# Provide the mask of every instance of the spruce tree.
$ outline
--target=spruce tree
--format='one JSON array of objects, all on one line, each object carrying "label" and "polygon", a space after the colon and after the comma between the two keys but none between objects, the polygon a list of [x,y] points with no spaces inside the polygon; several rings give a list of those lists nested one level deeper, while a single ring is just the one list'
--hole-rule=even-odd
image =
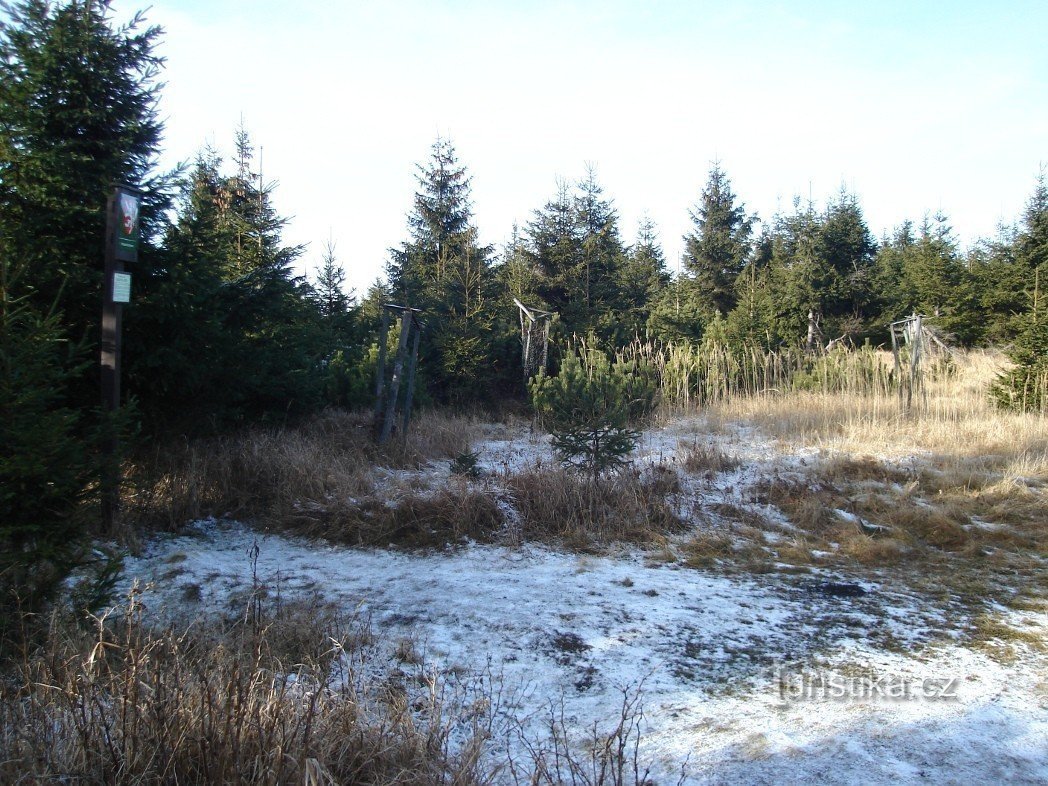
[{"label": "spruce tree", "polygon": [[717,161],[711,168],[707,182],[698,203],[689,213],[694,226],[693,231],[684,236],[685,251],[684,261],[700,301],[703,314],[708,320],[718,313],[725,315],[735,306],[734,282],[745,265],[749,253],[753,219],[747,216],[743,204],[737,204],[730,180]]},{"label": "spruce tree", "polygon": [[817,327],[821,317],[823,290],[826,278],[824,266],[817,253],[817,246],[821,220],[812,203],[802,204],[798,198],[794,203],[794,213],[776,217],[771,234],[770,255],[767,272],[770,297],[767,313],[767,329],[772,345],[782,344],[795,345],[809,342],[812,326]]},{"label": "spruce tree", "polygon": [[1026,209],[1023,214],[1023,227],[1016,240],[1016,261],[1030,272],[1043,271],[1048,267],[1048,172],[1042,168],[1032,194],[1026,204]]},{"label": "spruce tree", "polygon": [[872,311],[871,270],[877,247],[864,219],[857,197],[842,189],[836,198],[831,200],[820,221],[815,249],[822,271],[820,313],[824,322],[823,331],[827,338],[845,337],[856,338],[865,333]]},{"label": "spruce tree", "polygon": [[670,282],[670,277],[665,265],[665,257],[657,236],[655,225],[648,217],[641,219],[635,244],[630,248],[619,273],[619,287],[622,303],[619,319],[621,331],[625,338],[642,335],[646,332],[655,302]]},{"label": "spruce tree", "polygon": [[127,344],[129,384],[141,395],[144,408],[157,423],[180,428],[219,427],[244,420],[307,411],[318,403],[322,386],[321,364],[325,352],[323,326],[309,286],[292,268],[303,248],[283,244],[282,233],[286,221],[272,206],[273,183],[265,183],[251,167],[253,151],[243,128],[236,135],[236,170],[224,175],[220,157],[212,151],[204,151],[184,184],[176,220],[164,239],[164,262],[153,270],[141,298],[129,310]]},{"label": "spruce tree", "polygon": [[322,316],[329,319],[333,319],[349,312],[353,301],[345,289],[346,277],[344,269],[338,261],[334,242],[329,240],[325,246],[320,264],[315,275],[315,282],[313,287],[318,308]]},{"label": "spruce tree", "polygon": [[3,4],[0,26],[0,389],[0,583],[18,588],[33,611],[69,570],[86,527],[91,497],[103,469],[95,449],[101,429],[97,408],[97,341],[101,310],[105,206],[115,180],[144,187],[140,257],[148,261],[166,200],[166,179],[151,175],[162,131],[156,108],[160,59],[153,51],[161,32],[138,16],[122,27],[114,24],[105,0],[25,1]]},{"label": "spruce tree", "polygon": [[83,436],[85,415],[70,402],[66,393],[70,376],[80,373],[86,357],[81,348],[69,343],[57,312],[39,312],[26,285],[27,269],[0,257],[0,444],[4,445],[0,455],[0,643],[4,642],[13,620],[10,612],[17,600],[23,611],[36,611],[48,599],[75,562],[86,522],[84,501],[90,480],[96,474]]},{"label": "spruce tree", "polygon": [[1009,355],[1014,365],[992,386],[991,394],[1000,406],[1016,410],[1042,412],[1048,409],[1048,312],[1045,308],[1041,292],[1042,280],[1048,258],[1048,189],[1042,169],[1033,193],[1024,212],[1023,223],[1015,244],[1017,262],[1031,272],[1028,284],[1030,288],[1029,308],[1022,320],[1020,330]]},{"label": "spruce tree", "polygon": [[438,138],[432,147],[429,162],[418,167],[418,189],[408,221],[410,239],[398,249],[391,249],[387,273],[392,296],[399,304],[423,309],[427,326],[424,350],[420,359],[422,373],[428,375],[437,397],[454,404],[477,399],[477,383],[491,368],[490,348],[486,341],[493,322],[491,248],[479,244],[479,233],[472,220],[471,179],[465,167],[460,164],[451,140]]},{"label": "spruce tree", "polygon": [[575,203],[567,181],[558,181],[555,195],[541,209],[535,210],[532,218],[525,230],[527,246],[537,281],[536,289],[545,307],[559,314],[563,322],[573,329],[585,320],[585,292],[580,232],[576,218]]},{"label": "spruce tree", "polygon": [[586,176],[572,190],[565,182],[559,182],[556,196],[535,214],[527,229],[528,246],[538,278],[537,289],[546,307],[560,315],[562,328],[570,334],[587,335],[592,332],[609,341],[620,342],[627,338],[627,329],[620,321],[620,317],[629,307],[628,299],[622,288],[622,272],[626,262],[626,250],[621,239],[617,212],[611,200],[605,197],[593,167],[587,167]]},{"label": "spruce tree", "polygon": [[146,196],[141,218],[144,239],[151,238],[166,203],[166,178],[152,176],[162,130],[157,110],[159,57],[154,51],[161,30],[146,26],[140,14],[123,27],[114,25],[107,0],[79,0],[57,3],[42,0],[24,0],[6,7],[6,17],[0,23],[0,253],[26,267],[27,285],[38,308],[47,312],[55,303],[72,338],[96,334],[100,316],[103,241],[106,222],[105,207],[113,182],[127,182],[145,188]]}]

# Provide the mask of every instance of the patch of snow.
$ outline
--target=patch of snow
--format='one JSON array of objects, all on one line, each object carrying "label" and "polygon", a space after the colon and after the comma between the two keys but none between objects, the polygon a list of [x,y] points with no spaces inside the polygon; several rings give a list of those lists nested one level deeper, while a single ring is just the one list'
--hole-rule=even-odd
[{"label": "patch of snow", "polygon": [[[152,540],[140,557],[126,559],[125,589],[133,580],[150,583],[142,598],[154,617],[183,621],[211,613],[227,613],[256,580],[284,599],[315,592],[350,613],[366,614],[390,664],[395,646],[406,637],[416,641],[427,665],[445,674],[495,673],[514,699],[500,707],[530,734],[539,734],[551,701],[561,707],[570,731],[581,734],[594,725],[610,729],[622,703],[623,690],[640,690],[644,711],[641,759],[653,761],[656,780],[675,780],[686,758],[689,783],[761,783],[796,782],[893,784],[900,781],[1040,783],[1048,779],[1048,701],[1044,687],[1044,659],[1040,654],[1005,666],[958,643],[946,612],[887,583],[864,582],[862,597],[827,597],[811,590],[810,575],[727,576],[666,565],[647,567],[641,554],[609,556],[575,555],[537,547],[474,546],[438,555],[359,550],[255,532],[234,522],[198,521],[185,535]],[[956,699],[840,700],[821,695],[791,700],[776,680],[778,668],[816,670],[820,673],[888,675],[915,685],[934,678],[957,680]],[[199,585],[200,602],[186,601],[185,587]],[[1045,631],[1045,614],[1023,613]],[[886,637],[896,642],[890,651],[881,646]]]}]

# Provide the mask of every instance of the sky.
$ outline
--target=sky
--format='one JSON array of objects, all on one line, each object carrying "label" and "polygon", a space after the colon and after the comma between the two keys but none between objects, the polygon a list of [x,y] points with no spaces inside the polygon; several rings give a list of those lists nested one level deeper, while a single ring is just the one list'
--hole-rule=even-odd
[{"label": "sky", "polygon": [[[158,52],[166,58],[160,109],[166,123],[163,166],[191,160],[205,143],[229,156],[235,129],[242,121],[260,150],[264,179],[276,181],[275,208],[290,219],[285,241],[308,244],[300,268],[314,271],[330,238],[351,286],[361,294],[382,271],[389,249],[405,241],[418,170],[438,135],[450,137],[471,175],[475,218],[482,240],[499,248],[555,194],[558,180],[577,181],[591,164],[618,211],[624,241],[632,242],[642,216],[655,222],[672,269],[713,161],[719,161],[747,209],[767,221],[799,197],[822,206],[843,187],[858,196],[868,224],[878,238],[903,221],[939,211],[946,213],[963,247],[1018,219],[1048,153],[1048,3],[1038,2],[627,2],[518,2],[459,0],[340,2],[305,0],[154,0],[146,19],[165,28]],[[118,19],[146,5],[117,0],[113,6]]]}]

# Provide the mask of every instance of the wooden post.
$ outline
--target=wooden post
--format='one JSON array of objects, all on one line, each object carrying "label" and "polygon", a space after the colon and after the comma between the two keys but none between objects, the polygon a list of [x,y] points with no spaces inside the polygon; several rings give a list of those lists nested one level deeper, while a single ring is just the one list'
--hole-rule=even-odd
[{"label": "wooden post", "polygon": [[385,366],[386,361],[389,320],[389,313],[383,304],[380,340],[379,345],[379,353],[376,370],[374,418],[377,432],[378,424],[383,414]]},{"label": "wooden post", "polygon": [[388,441],[392,433],[395,417],[396,406],[400,384],[403,372],[405,356],[407,351],[407,344],[413,316],[411,311],[406,309],[402,312],[401,323],[401,332],[390,387],[389,397],[385,412],[383,427],[379,439],[379,444],[383,444]]},{"label": "wooden post", "polygon": [[417,358],[419,348],[422,324],[415,318],[411,320],[415,330],[408,370],[408,376],[401,430],[401,434],[406,434],[410,420],[413,404]]},{"label": "wooden post", "polygon": [[114,274],[123,270],[123,264],[116,256],[117,195],[115,191],[107,200],[104,264],[103,297],[100,347],[101,395],[103,411],[109,417],[101,447],[104,458],[101,494],[103,532],[109,533],[115,529],[119,515],[119,476],[115,468],[119,449],[113,416],[119,408],[121,359],[122,305],[113,300]]},{"label": "wooden post", "polygon": [[913,327],[910,378],[910,384],[911,388],[910,393],[911,403],[913,395],[921,386],[921,371],[920,367],[922,360],[923,334],[922,315],[918,314],[914,317]]},{"label": "wooden post", "polygon": [[121,474],[116,416],[120,406],[120,388],[122,341],[122,305],[129,295],[126,287],[118,300],[115,286],[118,273],[126,286],[124,262],[137,262],[139,234],[139,216],[142,192],[134,187],[118,183],[113,189],[107,201],[104,264],[103,298],[100,343],[100,383],[103,412],[107,415],[106,432],[102,445],[104,465],[101,483],[103,532],[112,532],[119,518],[120,486]]},{"label": "wooden post", "polygon": [[898,333],[896,323],[892,323],[890,326],[895,377],[898,388],[900,407],[902,409],[904,405],[904,397],[902,373],[900,354],[898,343]]}]

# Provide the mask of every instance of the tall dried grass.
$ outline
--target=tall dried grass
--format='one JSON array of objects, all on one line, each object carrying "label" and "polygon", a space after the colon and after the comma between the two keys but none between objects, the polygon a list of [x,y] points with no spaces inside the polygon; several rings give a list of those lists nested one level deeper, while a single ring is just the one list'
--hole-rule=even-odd
[{"label": "tall dried grass", "polygon": [[674,497],[681,487],[674,468],[656,465],[642,470],[627,468],[595,481],[590,477],[562,467],[536,468],[506,477],[506,486],[520,518],[521,534],[525,539],[556,542],[573,548],[588,549],[599,543],[626,542],[650,545],[663,543],[668,534],[685,528],[674,507]]},{"label": "tall dried grass", "polygon": [[952,475],[960,485],[965,477],[1001,480],[1011,478],[1038,485],[1048,483],[1048,419],[1044,415],[1011,413],[995,408],[987,393],[990,384],[1007,363],[999,352],[973,351],[957,355],[950,373],[927,375],[923,394],[910,412],[903,411],[895,393],[874,389],[863,392],[799,392],[786,396],[745,396],[713,404],[707,409],[712,423],[741,420],[757,425],[765,434],[792,442],[816,445],[828,451],[860,455],[872,453],[897,458],[921,456],[940,472]]},{"label": "tall dried grass", "polygon": [[26,657],[14,676],[4,684],[0,712],[0,782],[73,782],[119,784],[164,783],[388,783],[421,784],[482,782],[486,779],[478,761],[486,735],[480,721],[464,724],[446,709],[435,685],[415,693],[413,705],[397,694],[347,672],[349,640],[311,626],[308,630],[330,635],[325,659],[282,662],[270,656],[270,641],[278,635],[271,627],[241,629],[238,634],[213,640],[213,631],[154,631],[144,624],[134,598],[119,619],[99,619],[92,637],[77,629],[52,628],[46,650]]},{"label": "tall dried grass", "polygon": [[693,344],[685,342],[664,343],[636,341],[618,352],[617,358],[655,369],[662,405],[667,412],[684,411],[744,397],[778,396],[790,392],[808,390],[824,393],[890,393],[896,388],[892,373],[893,363],[890,355],[866,346],[856,350],[840,350],[818,355],[807,353],[799,347],[767,350],[755,345],[729,345],[712,342]]},{"label": "tall dried grass", "polygon": [[[313,535],[323,520],[335,520],[341,540],[380,543],[386,528],[399,526],[380,515],[388,500],[376,486],[374,467],[417,467],[432,459],[451,458],[467,451],[478,429],[473,419],[441,412],[422,412],[413,422],[408,435],[380,448],[371,439],[369,414],[330,410],[297,427],[269,430],[255,429],[231,436],[161,447],[135,461],[125,507],[130,522],[176,528],[193,519],[208,516],[244,517],[279,526],[297,523],[311,526]],[[345,530],[354,524],[363,528],[359,533]]]},{"label": "tall dried grass", "polygon": [[[637,692],[625,693],[621,713],[610,719],[610,730],[576,729],[570,719],[553,714],[545,733],[532,734],[502,711],[502,701],[514,701],[493,675],[460,676],[453,688],[422,662],[410,644],[402,644],[392,658],[371,647],[372,631],[364,623],[321,614],[307,606],[292,614],[275,614],[270,602],[254,603],[232,629],[202,619],[187,631],[151,628],[134,591],[126,604],[95,620],[91,631],[56,616],[43,647],[23,653],[22,661],[0,681],[0,783],[68,782],[115,785],[175,783],[276,784],[444,784],[531,783],[620,784],[644,782],[639,753],[641,709]],[[519,754],[508,758],[502,740],[519,739]]]}]

